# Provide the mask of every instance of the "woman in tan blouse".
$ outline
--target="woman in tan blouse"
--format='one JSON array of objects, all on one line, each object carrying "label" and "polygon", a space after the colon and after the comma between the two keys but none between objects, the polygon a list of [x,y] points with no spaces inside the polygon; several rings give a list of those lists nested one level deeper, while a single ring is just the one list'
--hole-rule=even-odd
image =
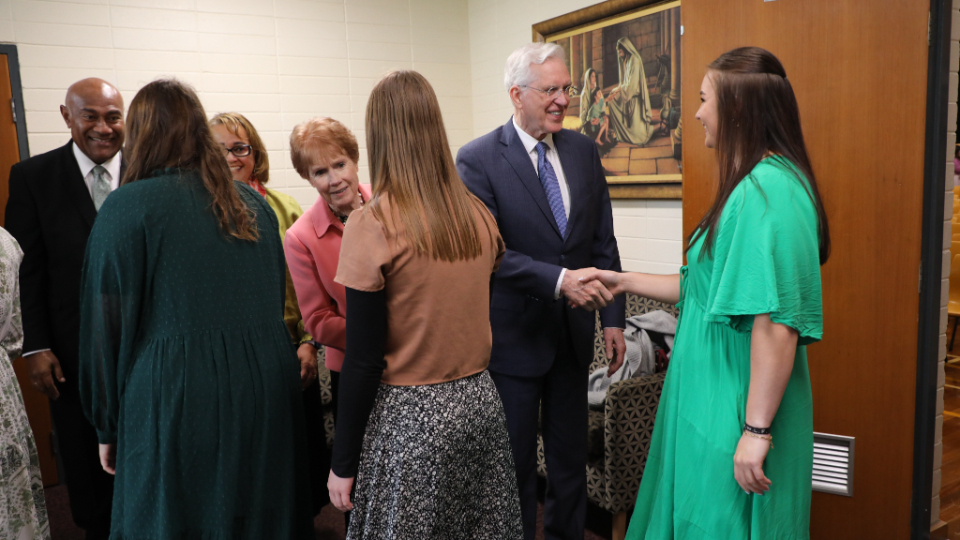
[{"label": "woman in tan blouse", "polygon": [[448,144],[436,96],[426,79],[414,71],[387,74],[373,90],[367,107],[366,131],[373,195],[369,203],[352,214],[344,232],[336,281],[345,286],[348,308],[346,356],[341,375],[340,411],[329,483],[331,501],[342,510],[352,510],[347,539],[398,538],[522,539],[517,486],[502,404],[486,368],[490,358],[489,285],[505,249],[494,219],[483,203],[471,195],[460,180]]}]

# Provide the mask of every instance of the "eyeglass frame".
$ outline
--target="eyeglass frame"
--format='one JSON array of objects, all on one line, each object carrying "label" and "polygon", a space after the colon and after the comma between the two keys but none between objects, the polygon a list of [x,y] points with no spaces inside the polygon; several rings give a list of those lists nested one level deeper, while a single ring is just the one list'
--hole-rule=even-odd
[{"label": "eyeglass frame", "polygon": [[523,85],[517,85],[518,87],[532,89],[542,93],[549,99],[555,99],[559,96],[558,92],[563,92],[569,97],[575,97],[580,92],[579,88],[572,84],[564,87],[551,87],[546,90],[531,86]]},{"label": "eyeglass frame", "polygon": [[[252,146],[248,144],[244,144],[240,143],[228,148],[224,145],[221,145],[221,147],[224,157],[226,157],[228,153],[232,154],[236,157],[246,157],[252,155]],[[239,149],[246,149],[245,153],[239,154],[234,150]]]}]

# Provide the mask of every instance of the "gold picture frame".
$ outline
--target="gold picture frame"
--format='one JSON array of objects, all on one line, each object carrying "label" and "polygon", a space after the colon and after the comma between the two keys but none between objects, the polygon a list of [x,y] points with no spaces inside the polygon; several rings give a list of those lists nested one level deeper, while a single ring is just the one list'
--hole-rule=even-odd
[{"label": "gold picture frame", "polygon": [[681,47],[680,0],[611,0],[533,25],[533,40],[557,43],[564,49],[574,83],[582,92],[572,99],[564,120],[565,127],[579,131],[595,139],[600,152],[612,198],[677,199],[682,198],[682,124],[680,120],[680,67]]}]

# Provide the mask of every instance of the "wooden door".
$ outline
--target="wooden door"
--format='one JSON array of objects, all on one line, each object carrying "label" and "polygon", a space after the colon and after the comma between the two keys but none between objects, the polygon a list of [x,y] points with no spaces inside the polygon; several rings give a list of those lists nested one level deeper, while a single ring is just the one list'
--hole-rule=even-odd
[{"label": "wooden door", "polygon": [[830,221],[833,252],[823,271],[825,333],[823,342],[808,349],[814,396],[814,430],[856,437],[854,497],[813,493],[811,537],[815,539],[856,538],[909,538],[917,354],[918,286],[920,260],[926,101],[928,0],[786,0],[767,2],[759,0],[683,0],[681,17],[684,26],[682,70],[684,154],[683,222],[688,235],[712,202],[717,171],[714,152],[704,147],[702,126],[695,118],[704,66],[729,49],[750,44],[768,49],[781,59],[797,96],[806,140]]},{"label": "wooden door", "polygon": [[[42,478],[45,486],[58,484],[58,476],[52,436],[52,425],[49,402],[46,396],[33,388],[29,382],[29,378],[24,359],[18,358],[13,363],[39,454]],[[11,166],[19,161],[19,147],[16,126],[13,116],[13,110],[10,104],[13,96],[8,58],[6,54],[0,54],[0,223],[4,222],[8,193],[9,174]],[[17,121],[24,122],[23,112],[19,110]]]}]

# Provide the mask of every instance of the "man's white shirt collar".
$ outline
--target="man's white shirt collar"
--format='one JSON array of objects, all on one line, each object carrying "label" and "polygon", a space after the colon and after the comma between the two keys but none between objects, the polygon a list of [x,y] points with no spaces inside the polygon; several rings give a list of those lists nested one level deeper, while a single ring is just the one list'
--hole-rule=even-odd
[{"label": "man's white shirt collar", "polygon": [[535,152],[535,147],[539,142],[543,142],[551,149],[556,150],[552,138],[552,133],[547,133],[543,140],[539,141],[525,131],[517,124],[515,115],[512,119],[514,127],[518,134],[527,152],[531,153]]},{"label": "man's white shirt collar", "polygon": [[[72,144],[73,152],[78,164],[82,176],[90,189],[92,185],[92,179],[91,172],[97,165],[85,154],[79,148],[75,141]],[[115,189],[119,186],[120,178],[120,172],[122,160],[121,151],[118,151],[115,155],[100,165],[108,172],[111,189]]]}]

